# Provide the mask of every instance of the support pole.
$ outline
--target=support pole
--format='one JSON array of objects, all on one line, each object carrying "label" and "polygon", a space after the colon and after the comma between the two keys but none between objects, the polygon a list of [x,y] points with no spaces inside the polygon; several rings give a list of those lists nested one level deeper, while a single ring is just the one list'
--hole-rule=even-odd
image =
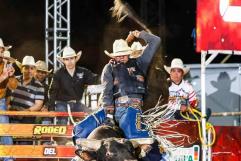
[{"label": "support pole", "polygon": [[[205,76],[206,64],[205,60],[206,62],[206,57],[207,53],[206,51],[202,51],[201,54],[201,111],[203,116],[206,115],[206,90],[205,85],[206,87]],[[205,140],[203,140],[205,144],[207,143],[206,134],[206,118],[202,118],[201,122],[202,124],[202,131],[203,139]],[[202,161],[206,161],[207,159],[207,147],[204,145],[202,145]]]}]

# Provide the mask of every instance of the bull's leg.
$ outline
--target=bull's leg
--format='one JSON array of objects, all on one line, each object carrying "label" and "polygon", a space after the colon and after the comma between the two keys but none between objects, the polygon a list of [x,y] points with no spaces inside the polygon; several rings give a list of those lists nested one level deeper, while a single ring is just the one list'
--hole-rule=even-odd
[{"label": "bull's leg", "polygon": [[87,138],[90,133],[96,128],[102,124],[106,118],[106,115],[104,109],[102,109],[88,116],[83,120],[76,125],[73,130],[73,135],[74,133],[73,140],[75,144],[76,139],[81,138]]}]

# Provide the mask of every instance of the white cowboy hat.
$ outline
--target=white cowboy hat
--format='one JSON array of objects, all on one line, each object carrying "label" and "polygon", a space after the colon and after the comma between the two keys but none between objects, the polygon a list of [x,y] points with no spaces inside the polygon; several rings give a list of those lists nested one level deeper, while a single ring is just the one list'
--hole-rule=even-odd
[{"label": "white cowboy hat", "polygon": [[11,48],[13,47],[9,45],[10,46],[4,46],[4,44],[1,38],[0,39],[0,47],[4,48],[6,50],[10,49]]},{"label": "white cowboy hat", "polygon": [[48,70],[47,64],[43,61],[42,60],[38,60],[35,64],[36,68],[36,70],[41,71],[48,72],[46,73],[51,73],[52,72],[52,68],[51,70]]},{"label": "white cowboy hat", "polygon": [[171,63],[171,66],[169,67],[168,68],[165,64],[164,66],[165,70],[170,74],[171,69],[176,68],[182,69],[184,74],[184,75],[188,73],[190,69],[191,68],[184,67],[183,61],[182,60],[178,58],[174,58]]},{"label": "white cowboy hat", "polygon": [[62,63],[64,58],[76,57],[76,62],[80,59],[82,52],[83,51],[80,51],[76,54],[75,50],[68,46],[66,46],[63,50],[63,54],[61,58],[61,56],[57,56],[58,60],[59,59]]},{"label": "white cowboy hat", "polygon": [[141,56],[142,55],[142,51],[146,48],[146,46],[142,46],[141,43],[136,41],[137,42],[133,42],[131,46],[131,48],[133,51],[133,52],[130,56],[130,58],[137,58]]},{"label": "white cowboy hat", "polygon": [[9,51],[7,50],[6,49],[3,53],[3,54],[2,58],[7,60],[12,63],[13,63],[17,60],[13,58],[9,55],[11,55]]},{"label": "white cowboy hat", "polygon": [[35,62],[34,57],[30,56],[25,56],[22,61],[22,66],[27,66],[25,65],[30,66],[35,66]]},{"label": "white cowboy hat", "polygon": [[109,52],[105,50],[105,52],[104,50],[105,54],[112,58],[117,57],[115,56],[120,56],[129,55],[133,52],[131,48],[128,45],[126,41],[122,39],[117,39],[119,40],[115,40],[113,44],[113,53],[109,53]]}]

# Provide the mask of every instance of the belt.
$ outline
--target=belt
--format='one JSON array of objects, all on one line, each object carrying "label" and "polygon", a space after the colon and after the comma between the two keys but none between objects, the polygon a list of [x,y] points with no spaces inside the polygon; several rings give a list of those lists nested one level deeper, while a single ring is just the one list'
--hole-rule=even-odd
[{"label": "belt", "polygon": [[139,101],[140,102],[141,101],[142,103],[142,97],[141,96],[139,97],[134,97],[126,95],[124,96],[122,96],[115,99],[115,102],[118,103],[126,103],[134,101],[135,102]]},{"label": "belt", "polygon": [[122,97],[120,97],[116,99],[115,103],[115,107],[131,107],[141,109],[141,108],[143,104],[143,103],[142,99],[138,98],[130,98],[127,96],[128,97],[124,96]]},{"label": "belt", "polygon": [[54,103],[68,103],[66,104],[71,103],[81,103],[81,101],[79,100],[70,100],[68,101],[57,101]]}]

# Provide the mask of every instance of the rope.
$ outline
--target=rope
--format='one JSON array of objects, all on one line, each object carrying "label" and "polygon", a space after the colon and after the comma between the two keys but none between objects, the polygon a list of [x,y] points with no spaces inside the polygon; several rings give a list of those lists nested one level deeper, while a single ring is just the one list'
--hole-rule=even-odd
[{"label": "rope", "polygon": [[[182,140],[173,143],[167,139],[174,138],[188,138],[188,142],[191,143],[191,142],[189,138],[191,137],[184,134],[180,134],[179,132],[175,131],[165,130],[161,130],[157,128],[160,124],[170,127],[174,125],[172,125],[168,124],[168,120],[169,122],[177,110],[170,107],[173,106],[168,104],[162,105],[160,105],[160,97],[159,100],[155,107],[150,109],[146,111],[141,115],[143,123],[147,126],[151,133],[153,138],[155,138],[160,144],[161,148],[165,149],[166,150],[169,148],[175,148],[182,147],[184,144],[184,139],[180,139]],[[201,120],[198,118],[202,118],[206,116],[202,116],[201,112],[195,109],[189,108],[189,111],[188,111],[185,116],[182,112],[181,116],[187,120],[192,121],[196,121],[198,124],[199,137],[202,144],[203,145],[207,146],[211,146],[215,143],[216,137],[216,133],[214,128],[211,123],[206,122],[206,130],[208,131],[210,130],[213,137],[211,143],[207,144],[206,144],[202,135]],[[156,135],[154,134],[163,132],[164,136]],[[190,114],[194,115],[194,119],[190,118]],[[178,126],[177,124],[173,126]]]},{"label": "rope", "polygon": [[[183,112],[180,112],[181,116],[187,120],[192,121],[197,121],[198,125],[199,137],[202,144],[203,145],[208,147],[212,146],[215,142],[216,138],[216,133],[214,128],[212,124],[208,122],[206,122],[206,130],[208,133],[209,129],[213,137],[211,143],[207,144],[206,142],[205,144],[204,136],[202,136],[202,130],[201,123],[201,119],[198,118],[203,118],[207,116],[203,116],[201,112],[196,109],[189,107],[188,110],[188,112],[186,112],[187,116],[185,116]],[[190,116],[188,114],[189,111],[194,117],[194,119],[190,118]]]},{"label": "rope", "polygon": [[67,104],[67,109],[70,120],[74,126],[77,124],[74,120],[72,115],[70,106],[71,105]]},{"label": "rope", "polygon": [[170,138],[180,138],[189,137],[189,136],[181,134],[175,131],[166,130],[168,131],[163,130],[167,133],[163,136],[154,134],[161,131],[156,128],[161,124],[165,124],[167,126],[174,126],[168,123],[168,120],[169,122],[176,111],[176,109],[171,108],[168,104],[162,105],[160,105],[160,97],[159,100],[155,107],[150,109],[146,111],[141,115],[143,123],[144,124],[147,126],[153,138],[154,138],[159,142],[159,146],[164,150],[168,151],[168,148],[175,148],[183,146],[184,139],[183,141],[183,139],[179,141],[174,143],[168,140]]}]

